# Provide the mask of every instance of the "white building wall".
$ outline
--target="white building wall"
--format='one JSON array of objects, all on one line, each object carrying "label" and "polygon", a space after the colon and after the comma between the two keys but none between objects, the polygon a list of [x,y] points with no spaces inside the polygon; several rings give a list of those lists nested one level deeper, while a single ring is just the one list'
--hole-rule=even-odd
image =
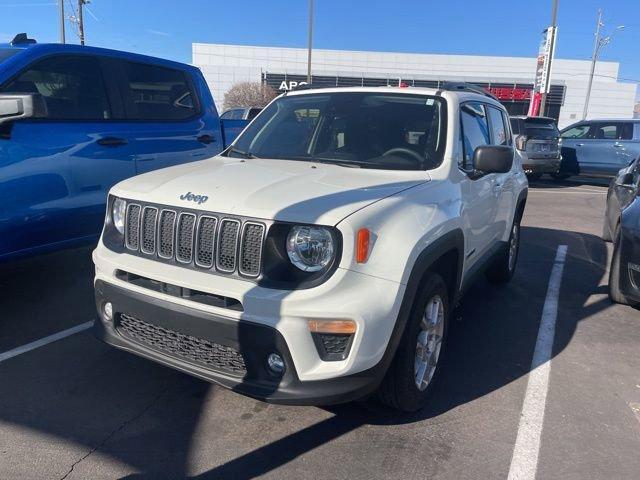
[{"label": "white building wall", "polygon": [[[513,82],[532,83],[536,66],[536,58],[453,55],[411,54],[402,53],[326,50],[314,50],[312,60],[313,73],[317,75],[335,75],[381,77],[394,77],[485,82]],[[296,74],[306,74],[307,49],[193,43],[193,63],[201,69],[212,92],[218,108],[221,109],[225,93],[236,83],[244,81],[260,81],[262,72]],[[617,82],[619,64],[615,62],[598,62],[592,91],[588,118],[632,118],[637,85]],[[551,81],[566,85],[565,100],[560,112],[559,126],[563,127],[582,118],[590,65],[590,61],[555,59]]]}]

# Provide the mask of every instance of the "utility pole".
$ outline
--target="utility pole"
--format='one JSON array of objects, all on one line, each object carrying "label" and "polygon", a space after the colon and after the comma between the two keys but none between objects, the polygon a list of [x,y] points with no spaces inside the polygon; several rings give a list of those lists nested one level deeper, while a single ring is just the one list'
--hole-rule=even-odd
[{"label": "utility pole", "polygon": [[[551,88],[550,87],[550,82],[552,59],[554,53],[556,38],[557,16],[558,4],[558,0],[553,0],[552,11],[552,19],[551,26],[553,30],[550,48],[549,57],[547,64],[547,71],[545,72],[547,81],[546,82],[546,88]],[[540,112],[541,116],[545,116],[545,111],[547,96],[546,89],[542,93],[541,103],[540,108]]]},{"label": "utility pole", "polygon": [[87,3],[86,0],[78,0],[78,19],[79,35],[80,43],[81,45],[85,45],[84,25],[83,16],[83,6]]},{"label": "utility pole", "polygon": [[583,114],[583,120],[585,120],[587,116],[588,112],[588,108],[592,86],[595,69],[601,41],[600,38],[600,32],[602,25],[602,10],[598,9],[598,14],[592,58],[590,73],[584,107]]},{"label": "utility pole", "polygon": [[307,84],[311,84],[312,80],[311,71],[312,45],[313,33],[313,18],[314,2],[313,0],[309,0],[308,30],[308,58],[307,65]]},{"label": "utility pole", "polygon": [[64,4],[64,0],[59,0],[59,15],[60,43],[64,44],[65,42],[65,23]]},{"label": "utility pole", "polygon": [[605,46],[610,43],[613,36],[617,31],[625,28],[624,24],[617,26],[610,34],[602,36],[601,33],[601,29],[604,25],[602,21],[602,11],[600,8],[598,12],[598,17],[595,34],[594,46],[590,73],[582,119],[585,120],[588,114],[588,110],[596,64],[601,50]]}]

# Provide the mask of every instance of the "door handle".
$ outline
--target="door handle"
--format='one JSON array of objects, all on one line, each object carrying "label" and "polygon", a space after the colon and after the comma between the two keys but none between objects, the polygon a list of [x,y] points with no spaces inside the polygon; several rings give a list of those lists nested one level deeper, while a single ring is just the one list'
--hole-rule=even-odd
[{"label": "door handle", "polygon": [[622,144],[618,143],[614,143],[613,146],[615,148],[623,148],[624,146]]},{"label": "door handle", "polygon": [[197,140],[200,142],[206,144],[215,143],[216,140],[214,136],[208,134],[204,134],[199,136],[198,135]]},{"label": "door handle", "polygon": [[582,143],[576,143],[576,146],[580,147],[585,145]]},{"label": "door handle", "polygon": [[126,139],[122,138],[114,137],[105,137],[100,139],[95,142],[101,146],[105,146],[112,147],[125,145],[128,143]]}]

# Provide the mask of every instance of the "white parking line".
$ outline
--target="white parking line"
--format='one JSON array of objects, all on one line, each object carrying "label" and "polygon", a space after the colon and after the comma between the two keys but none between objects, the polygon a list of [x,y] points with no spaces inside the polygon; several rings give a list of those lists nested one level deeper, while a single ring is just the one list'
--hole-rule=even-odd
[{"label": "white parking line", "polygon": [[517,437],[508,476],[508,480],[535,480],[537,468],[549,381],[552,351],[554,339],[560,289],[567,251],[567,245],[562,245],[558,247],[549,282],[530,372],[519,424]]},{"label": "white parking line", "polygon": [[4,361],[19,355],[56,341],[83,331],[89,328],[93,325],[93,321],[87,322],[62,331],[13,349],[3,353],[0,353],[0,362]]}]

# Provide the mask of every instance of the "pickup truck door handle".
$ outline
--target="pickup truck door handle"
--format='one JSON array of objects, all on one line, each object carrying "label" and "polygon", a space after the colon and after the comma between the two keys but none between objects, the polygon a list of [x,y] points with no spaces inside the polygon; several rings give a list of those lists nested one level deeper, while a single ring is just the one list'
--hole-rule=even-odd
[{"label": "pickup truck door handle", "polygon": [[580,147],[585,145],[582,143],[576,143],[576,146]]},{"label": "pickup truck door handle", "polygon": [[613,146],[615,148],[623,148],[624,146],[622,144],[618,143],[614,143]]},{"label": "pickup truck door handle", "polygon": [[105,137],[100,139],[95,142],[101,146],[105,146],[112,147],[125,145],[128,143],[126,139],[122,138],[114,137]]},{"label": "pickup truck door handle", "polygon": [[200,142],[206,144],[214,143],[216,140],[214,136],[208,134],[204,134],[199,136],[198,135],[197,140]]}]

